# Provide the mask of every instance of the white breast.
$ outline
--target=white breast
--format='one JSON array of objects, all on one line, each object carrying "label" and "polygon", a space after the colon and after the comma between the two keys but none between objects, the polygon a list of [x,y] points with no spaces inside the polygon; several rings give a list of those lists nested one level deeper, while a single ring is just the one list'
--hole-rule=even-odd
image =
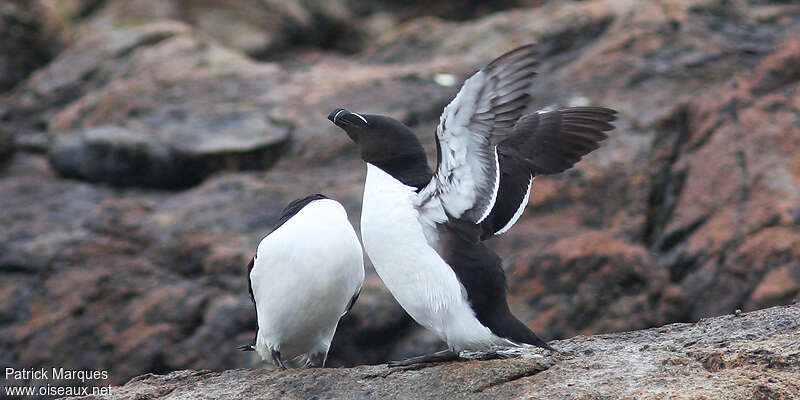
[{"label": "white breast", "polygon": [[427,240],[435,240],[435,234],[420,223],[418,210],[413,206],[416,196],[414,188],[404,184],[374,165],[368,164],[361,220],[362,237],[365,249],[379,275],[397,301],[417,322],[436,333],[453,349],[483,349],[493,345],[505,343],[478,321],[467,300],[466,292],[453,271],[429,244]]},{"label": "white breast", "polygon": [[342,206],[334,200],[317,200],[308,204],[279,228],[262,240],[258,247],[256,260],[250,275],[257,309],[259,329],[256,342],[256,349],[263,359],[270,359],[270,348],[278,349],[285,360],[302,354],[327,352],[338,322],[351,298],[361,286],[364,277],[363,258],[360,244]]}]

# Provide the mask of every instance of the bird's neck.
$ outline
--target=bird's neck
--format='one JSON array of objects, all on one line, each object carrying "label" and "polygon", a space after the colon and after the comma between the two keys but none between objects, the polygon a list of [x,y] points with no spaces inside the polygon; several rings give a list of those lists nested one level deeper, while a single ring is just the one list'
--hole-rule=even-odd
[{"label": "bird's neck", "polygon": [[433,174],[430,169],[425,160],[415,156],[399,156],[371,163],[404,184],[416,188],[417,191],[427,185]]}]

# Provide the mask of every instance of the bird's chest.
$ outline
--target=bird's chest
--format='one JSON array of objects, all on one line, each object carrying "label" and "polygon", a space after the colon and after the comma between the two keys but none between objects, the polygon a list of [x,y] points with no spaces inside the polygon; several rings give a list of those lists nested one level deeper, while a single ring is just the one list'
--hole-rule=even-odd
[{"label": "bird's chest", "polygon": [[393,295],[408,313],[421,324],[441,334],[449,309],[465,301],[463,288],[452,270],[429,243],[431,233],[426,230],[413,203],[416,194],[412,188],[403,184],[375,166],[369,165],[364,195],[361,224],[364,247],[377,272]]},{"label": "bird's chest", "polygon": [[362,235],[367,252],[374,263],[384,261],[393,260],[395,264],[399,262],[402,266],[409,263],[401,261],[406,259],[411,251],[420,252],[431,248],[426,237],[425,230],[419,220],[419,215],[413,204],[415,193],[412,187],[407,186],[379,168],[369,164],[364,194],[361,221]]}]

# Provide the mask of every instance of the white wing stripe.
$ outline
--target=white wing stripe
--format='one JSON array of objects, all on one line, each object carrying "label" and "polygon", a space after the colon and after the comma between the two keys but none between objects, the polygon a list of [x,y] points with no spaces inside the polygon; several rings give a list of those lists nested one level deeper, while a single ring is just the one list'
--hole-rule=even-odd
[{"label": "white wing stripe", "polygon": [[476,223],[479,224],[485,220],[490,214],[495,204],[497,197],[499,189],[500,179],[500,174],[499,159],[497,151],[497,146],[493,146],[493,150],[495,169],[495,178],[493,184],[493,188],[491,198],[489,203],[485,209],[482,215]]},{"label": "white wing stripe", "polygon": [[439,203],[446,216],[474,224],[480,224],[486,220],[497,205],[500,187],[499,155],[496,145],[510,133],[516,120],[521,116],[530,100],[527,90],[535,73],[534,68],[536,64],[534,47],[530,45],[518,48],[499,57],[466,80],[455,97],[444,109],[436,130],[436,135],[439,153],[439,163],[434,176],[425,188],[419,191],[416,203],[427,210],[423,205],[431,201]]},{"label": "white wing stripe", "polygon": [[473,208],[478,200],[477,187],[484,176],[479,172],[486,167],[482,165],[475,165],[473,153],[476,147],[480,148],[485,138],[472,134],[467,127],[475,111],[478,95],[483,84],[484,73],[480,71],[467,79],[454,100],[446,106],[437,127],[437,134],[439,138],[442,157],[435,177],[428,186],[432,187],[423,189],[424,196],[431,194],[439,196],[443,206],[449,215],[460,218],[468,211]]},{"label": "white wing stripe", "polygon": [[527,190],[525,195],[521,203],[515,213],[506,225],[498,231],[493,234],[495,235],[500,235],[506,233],[517,221],[523,213],[529,201],[529,199],[532,183],[535,177],[531,177],[529,181]]}]

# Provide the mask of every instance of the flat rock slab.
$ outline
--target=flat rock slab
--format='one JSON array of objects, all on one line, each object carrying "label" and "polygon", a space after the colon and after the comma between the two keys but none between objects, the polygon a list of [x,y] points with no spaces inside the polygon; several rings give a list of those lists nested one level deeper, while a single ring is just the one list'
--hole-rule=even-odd
[{"label": "flat rock slab", "polygon": [[110,396],[90,398],[123,399],[227,399],[260,398],[301,399],[309,398],[366,399],[406,398],[427,399],[459,398],[528,399],[791,399],[800,397],[800,305],[769,308],[749,313],[705,319],[693,324],[674,324],[646,330],[595,336],[581,336],[555,343],[561,353],[551,354],[539,349],[523,349],[512,351],[512,358],[500,360],[455,362],[405,369],[390,369],[384,365],[334,369],[296,369],[285,371],[262,369],[239,369],[220,372],[184,370],[164,375],[147,374],[133,379],[124,386],[114,388]]},{"label": "flat rock slab", "polygon": [[[156,22],[151,24],[113,29],[103,34],[86,35],[63,52],[47,66],[37,71],[14,92],[0,100],[0,117],[8,130],[21,138],[45,131],[49,139],[47,153],[54,169],[65,177],[120,186],[140,186],[166,188],[182,188],[197,184],[214,171],[266,169],[279,159],[289,140],[292,128],[284,119],[276,120],[270,112],[270,105],[257,102],[258,97],[270,92],[285,75],[273,64],[255,62],[242,55],[201,38],[189,26],[174,22]],[[22,144],[31,141],[17,139]]]},{"label": "flat rock slab", "polygon": [[136,130],[114,125],[105,125],[82,130],[63,132],[55,135],[48,152],[50,162],[62,176],[94,182],[103,182],[119,186],[178,187],[194,185],[213,172],[220,170],[242,170],[265,169],[272,165],[290,139],[290,127],[273,123],[258,112],[240,113],[191,118],[177,123],[168,124],[156,131]]}]

